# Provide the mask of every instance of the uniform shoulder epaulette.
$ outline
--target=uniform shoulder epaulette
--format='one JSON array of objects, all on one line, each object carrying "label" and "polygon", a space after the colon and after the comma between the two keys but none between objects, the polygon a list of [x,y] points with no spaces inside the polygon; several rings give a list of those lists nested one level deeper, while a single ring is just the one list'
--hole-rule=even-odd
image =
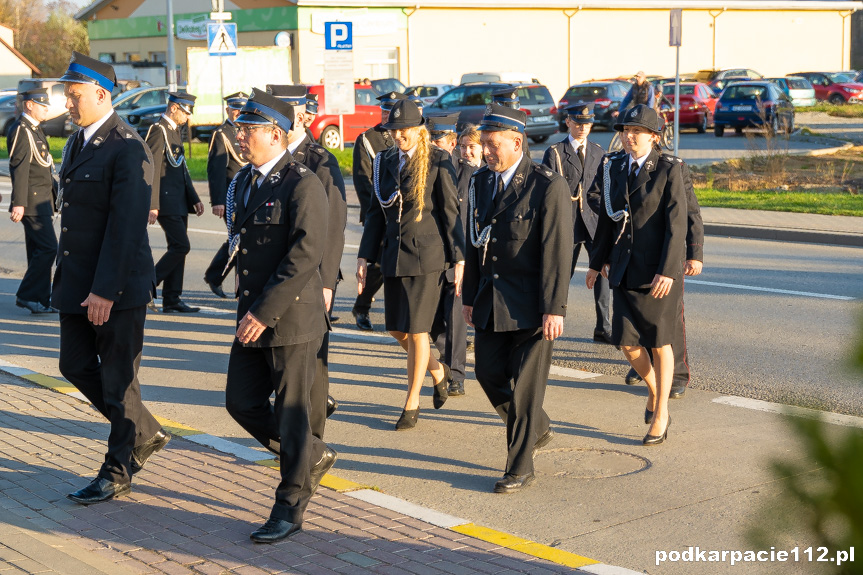
[{"label": "uniform shoulder epaulette", "polygon": [[119,122],[117,125],[117,130],[120,135],[125,139],[133,139],[137,136],[137,132],[130,126],[124,122]]},{"label": "uniform shoulder epaulette", "polygon": [[297,161],[293,161],[289,163],[288,167],[292,170],[298,173],[302,177],[307,177],[314,174],[313,172],[301,163]]},{"label": "uniform shoulder epaulette", "polygon": [[671,154],[668,154],[665,153],[661,154],[660,159],[664,160],[670,163],[680,163],[681,165],[685,161],[678,157]]},{"label": "uniform shoulder epaulette", "polygon": [[548,179],[552,179],[555,174],[552,170],[545,166],[537,163],[533,163],[534,170]]},{"label": "uniform shoulder epaulette", "polygon": [[490,171],[490,170],[487,164],[486,164],[477,169],[473,174],[473,176],[479,176],[479,175]]},{"label": "uniform shoulder epaulette", "polygon": [[323,157],[327,156],[327,152],[326,148],[314,142],[310,142],[309,149],[316,154]]}]

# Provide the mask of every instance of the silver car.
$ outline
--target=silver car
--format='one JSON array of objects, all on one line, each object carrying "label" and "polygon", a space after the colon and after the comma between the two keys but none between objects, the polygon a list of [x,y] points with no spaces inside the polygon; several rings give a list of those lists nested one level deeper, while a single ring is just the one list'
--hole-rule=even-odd
[{"label": "silver car", "polygon": [[16,106],[16,100],[17,92],[10,94],[0,96],[0,134],[4,137],[8,136],[9,129],[14,122],[18,114]]},{"label": "silver car", "polygon": [[778,85],[785,94],[791,101],[794,107],[814,106],[816,103],[816,95],[815,90],[811,83],[805,78],[798,76],[787,76],[783,78],[775,78],[771,80]]}]

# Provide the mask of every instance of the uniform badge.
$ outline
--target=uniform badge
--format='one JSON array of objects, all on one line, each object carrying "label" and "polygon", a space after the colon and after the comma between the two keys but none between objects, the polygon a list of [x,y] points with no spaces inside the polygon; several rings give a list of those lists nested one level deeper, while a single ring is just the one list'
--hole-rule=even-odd
[{"label": "uniform badge", "polygon": [[394,113],[394,117],[396,118],[400,117],[401,113],[401,109],[399,108],[400,109],[396,109]]},{"label": "uniform badge", "polygon": [[493,113],[493,109],[491,104],[488,104],[485,111],[486,115],[490,115]]},{"label": "uniform badge", "polygon": [[630,114],[630,118],[634,118],[638,115],[637,114],[638,111],[634,109]]},{"label": "uniform badge", "polygon": [[[231,221],[234,222],[235,222],[236,218],[236,213],[232,213],[231,217]],[[236,206],[235,204],[235,208],[236,210]]]},{"label": "uniform badge", "polygon": [[488,177],[488,183],[491,184],[493,183],[494,179],[494,174],[492,174],[490,173]]},{"label": "uniform badge", "polygon": [[515,184],[519,185],[523,182],[524,178],[523,174],[519,173],[515,174],[515,175],[513,179]]},{"label": "uniform badge", "polygon": [[645,165],[648,170],[652,170],[653,166],[653,162],[652,160],[648,160]]}]

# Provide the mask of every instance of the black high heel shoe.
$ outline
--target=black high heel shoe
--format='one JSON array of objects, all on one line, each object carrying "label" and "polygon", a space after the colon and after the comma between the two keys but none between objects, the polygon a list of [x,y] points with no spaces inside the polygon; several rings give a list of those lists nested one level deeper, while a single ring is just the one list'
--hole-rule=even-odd
[{"label": "black high heel shoe", "polygon": [[440,365],[443,367],[444,375],[440,383],[434,385],[433,392],[433,405],[435,409],[440,409],[444,404],[448,398],[448,383],[451,378],[451,372],[449,366],[440,361]]},{"label": "black high heel shoe", "polygon": [[414,428],[417,422],[419,410],[419,408],[411,410],[403,410],[395,426],[395,430],[405,430]]},{"label": "black high heel shoe", "polygon": [[670,426],[671,420],[670,415],[665,430],[663,434],[659,436],[652,435],[648,434],[643,438],[643,445],[648,446],[653,445],[657,445],[663,443],[666,438],[667,440],[668,430]]},{"label": "black high heel shoe", "polygon": [[654,412],[650,410],[646,409],[645,408],[644,417],[644,423],[650,425],[653,419],[654,413]]}]

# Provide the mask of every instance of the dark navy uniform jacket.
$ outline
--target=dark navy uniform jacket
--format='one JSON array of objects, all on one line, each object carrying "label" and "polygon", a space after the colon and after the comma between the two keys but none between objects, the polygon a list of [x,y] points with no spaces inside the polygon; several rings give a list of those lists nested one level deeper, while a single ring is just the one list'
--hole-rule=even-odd
[{"label": "dark navy uniform jacket", "polygon": [[7,137],[7,149],[9,153],[9,165],[12,184],[10,211],[15,207],[24,207],[24,216],[51,216],[54,212],[54,202],[53,191],[54,181],[50,165],[46,167],[39,164],[34,157],[39,158],[46,162],[51,158],[47,137],[40,126],[35,125],[22,115],[10,126]]},{"label": "dark navy uniform jacket", "polygon": [[566,315],[573,240],[569,189],[563,177],[532,161],[525,153],[496,208],[493,199],[496,174],[484,166],[473,174],[476,199],[474,214],[479,230],[492,226],[487,250],[475,247],[468,237],[463,293],[463,305],[473,306],[473,321],[477,328],[499,331],[541,328],[543,314]]},{"label": "dark navy uniform jacket", "polygon": [[345,243],[344,232],[346,224],[347,206],[344,179],[335,156],[325,148],[311,141],[307,135],[293,153],[293,158],[304,165],[316,175],[323,185],[328,197],[328,236],[320,269],[321,278],[324,287],[334,290],[339,279],[339,267]]},{"label": "dark navy uniform jacket", "polygon": [[237,127],[227,120],[212,133],[208,154],[207,171],[211,206],[220,205],[225,205],[228,186],[238,171],[246,163],[240,155],[240,150],[237,138]]},{"label": "dark navy uniform jacket", "polygon": [[[459,215],[455,172],[450,154],[435,146],[430,146],[429,169],[424,196],[424,205],[420,221],[416,221],[418,215],[417,202],[404,197],[399,222],[399,201],[385,209],[375,197],[367,213],[358,256],[372,262],[379,262],[383,277],[396,277],[419,276],[443,271],[464,258],[464,232]],[[396,146],[379,153],[381,197],[387,198],[399,187],[405,196],[413,184],[405,169],[399,174],[399,151]]]},{"label": "dark navy uniform jacket", "polygon": [[248,311],[268,326],[258,340],[244,345],[248,347],[277,347],[307,342],[323,336],[328,327],[319,268],[328,238],[328,201],[323,185],[313,172],[298,162],[287,152],[250,195],[248,205],[244,207],[242,199],[250,183],[252,165],[247,165],[238,172],[234,205],[234,232],[240,235],[239,251],[237,255],[238,299],[237,324]]},{"label": "dark navy uniform jacket", "polygon": [[119,310],[146,305],[155,291],[155,271],[147,231],[153,176],[153,160],[149,149],[137,133],[113,113],[77,155],[69,149],[60,170],[60,185],[62,192],[62,208],[61,229],[51,303],[63,313],[86,314],[88,309],[79,305],[92,293],[115,302],[112,309]]},{"label": "dark navy uniform jacket", "polygon": [[[357,138],[353,150],[353,180],[360,207],[359,222],[364,223],[369,206],[373,204],[374,190],[372,179],[373,161],[376,154],[395,145],[387,130],[379,130],[377,126],[367,130]],[[373,154],[369,154],[367,147],[371,148]]]},{"label": "dark navy uniform jacket", "polygon": [[[574,243],[582,243],[594,237],[598,219],[597,213],[588,205],[587,194],[599,168],[604,152],[600,146],[588,140],[585,149],[584,167],[568,138],[549,147],[544,154],[542,164],[563,176],[569,185],[571,198],[574,229]],[[581,193],[581,202],[577,200]],[[558,166],[558,157],[561,162]]]},{"label": "dark navy uniform jacket", "polygon": [[191,178],[185,163],[177,167],[173,167],[168,161],[166,154],[167,146],[175,158],[179,159],[184,156],[183,142],[179,129],[173,128],[163,116],[158,123],[151,126],[145,139],[150,148],[154,163],[154,179],[152,187],[151,209],[159,210],[159,216],[184,216],[195,211],[194,207],[200,200],[193,186]]}]

